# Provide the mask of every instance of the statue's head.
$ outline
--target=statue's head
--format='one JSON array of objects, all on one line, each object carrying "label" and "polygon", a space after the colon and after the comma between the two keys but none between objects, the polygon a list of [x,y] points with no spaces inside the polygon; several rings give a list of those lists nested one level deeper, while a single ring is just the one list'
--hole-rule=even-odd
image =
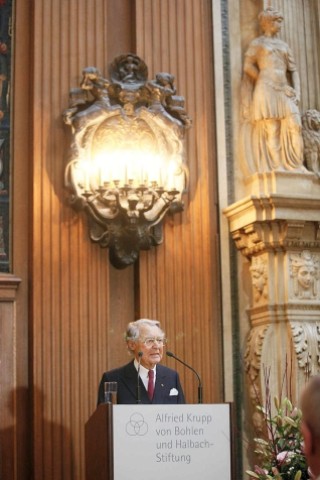
[{"label": "statue's head", "polygon": [[270,27],[271,26],[276,23],[281,24],[283,20],[283,16],[281,12],[277,10],[272,7],[268,7],[262,11],[259,15],[258,18],[261,30],[265,33]]}]

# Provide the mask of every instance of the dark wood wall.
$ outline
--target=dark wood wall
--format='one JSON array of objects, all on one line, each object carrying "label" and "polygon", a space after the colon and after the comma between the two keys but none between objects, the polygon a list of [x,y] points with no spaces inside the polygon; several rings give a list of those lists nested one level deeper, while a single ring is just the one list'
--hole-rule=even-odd
[{"label": "dark wood wall", "polygon": [[[128,322],[140,317],[159,318],[167,333],[169,348],[195,368],[203,378],[205,403],[222,401],[223,379],[217,202],[211,0],[35,0],[31,2],[16,0],[16,20],[12,157],[14,190],[12,215],[14,260],[12,274],[0,276],[0,337],[2,343],[7,334],[5,370],[2,363],[1,396],[2,425],[1,448],[12,448],[13,473],[4,475],[2,479],[84,480],[84,425],[95,409],[98,383],[104,370],[118,366],[129,359],[121,336]],[[115,56],[133,50],[147,62],[150,78],[162,70],[175,74],[177,91],[186,98],[187,111],[193,120],[193,128],[188,131],[186,143],[190,183],[185,199],[185,212],[166,219],[163,245],[142,254],[135,265],[119,272],[109,264],[107,251],[89,241],[85,218],[70,208],[63,182],[69,139],[61,114],[67,106],[69,88],[79,86],[82,68],[91,65],[97,66],[107,75],[108,66]],[[193,374],[169,358],[165,363],[179,370],[188,402],[197,402],[197,382]]]}]

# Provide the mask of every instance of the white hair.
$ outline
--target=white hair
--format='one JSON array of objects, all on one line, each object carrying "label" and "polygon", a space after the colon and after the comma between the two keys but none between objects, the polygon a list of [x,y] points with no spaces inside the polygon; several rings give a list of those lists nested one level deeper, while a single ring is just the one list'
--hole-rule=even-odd
[{"label": "white hair", "polygon": [[160,322],[156,320],[146,319],[140,319],[135,321],[128,324],[127,329],[125,334],[125,338],[127,341],[130,340],[134,340],[134,341],[138,339],[140,335],[140,329],[142,326],[155,327],[155,326],[159,328],[160,329],[162,333],[164,333],[161,328],[160,323]]}]

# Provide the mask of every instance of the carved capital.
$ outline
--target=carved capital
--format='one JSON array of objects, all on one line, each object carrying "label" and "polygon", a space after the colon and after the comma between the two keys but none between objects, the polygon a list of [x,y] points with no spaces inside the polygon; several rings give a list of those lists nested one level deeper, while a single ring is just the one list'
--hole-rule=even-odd
[{"label": "carved capital", "polygon": [[269,220],[265,221],[258,221],[249,224],[232,232],[232,236],[235,242],[237,249],[245,256],[249,258],[260,252],[267,251],[274,251],[285,250],[293,247],[303,249],[315,248],[320,249],[319,222],[312,221],[292,220]]}]

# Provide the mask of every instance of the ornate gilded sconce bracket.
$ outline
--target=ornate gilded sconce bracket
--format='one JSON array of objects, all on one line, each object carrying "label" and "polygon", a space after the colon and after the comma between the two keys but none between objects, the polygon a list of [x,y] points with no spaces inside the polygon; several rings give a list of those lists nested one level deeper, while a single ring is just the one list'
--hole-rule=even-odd
[{"label": "ornate gilded sconce bracket", "polygon": [[71,193],[70,200],[74,207],[85,211],[89,220],[89,232],[91,240],[109,248],[110,261],[116,268],[124,268],[137,260],[140,250],[147,250],[162,242],[162,219],[169,210],[174,213],[183,209],[182,195],[187,187],[188,171],[184,160],[183,141],[185,130],[192,124],[184,109],[184,98],[176,94],[173,75],[159,72],[154,79],[149,81],[147,66],[137,55],[127,54],[115,58],[110,67],[110,80],[103,77],[95,66],[83,69],[83,77],[80,88],[70,90],[70,103],[63,115],[65,123],[71,127],[72,137],[70,156],[65,172],[65,185]]}]

